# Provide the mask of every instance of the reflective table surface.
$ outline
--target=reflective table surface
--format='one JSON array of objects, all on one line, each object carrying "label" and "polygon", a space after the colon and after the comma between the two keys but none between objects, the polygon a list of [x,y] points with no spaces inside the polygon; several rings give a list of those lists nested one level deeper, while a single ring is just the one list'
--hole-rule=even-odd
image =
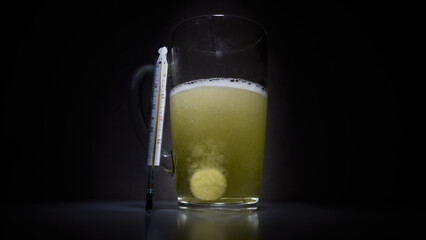
[{"label": "reflective table surface", "polygon": [[413,215],[411,208],[401,206],[387,205],[364,206],[319,204],[290,202],[261,202],[258,211],[240,212],[207,212],[179,210],[176,203],[171,201],[155,202],[154,209],[151,213],[146,213],[143,202],[79,202],[4,206],[7,220],[3,227],[3,239],[21,239],[27,237],[38,239],[313,239],[319,237],[351,239],[371,238],[380,239],[392,239],[411,235],[415,229],[409,216]]}]

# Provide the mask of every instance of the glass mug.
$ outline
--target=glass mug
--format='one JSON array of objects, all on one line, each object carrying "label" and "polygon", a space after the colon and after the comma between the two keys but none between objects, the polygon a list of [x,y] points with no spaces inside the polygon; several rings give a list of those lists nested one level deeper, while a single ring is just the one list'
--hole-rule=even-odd
[{"label": "glass mug", "polygon": [[[228,209],[232,210],[257,209],[259,198],[260,186],[264,152],[267,110],[266,70],[267,36],[265,29],[258,24],[246,18],[229,15],[216,14],[201,16],[189,19],[176,26],[171,32],[169,50],[168,98],[170,110],[172,149],[171,154],[163,150],[163,157],[171,156],[173,164],[172,174],[175,179],[178,204],[180,209]],[[137,70],[132,81],[131,103],[133,120],[141,140],[146,142],[147,132],[141,108],[141,83],[144,76],[153,69],[153,66],[144,66]]]}]

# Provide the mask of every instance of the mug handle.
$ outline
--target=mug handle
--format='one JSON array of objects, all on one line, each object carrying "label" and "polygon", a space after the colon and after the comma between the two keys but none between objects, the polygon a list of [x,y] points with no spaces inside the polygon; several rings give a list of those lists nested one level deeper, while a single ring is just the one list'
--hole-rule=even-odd
[{"label": "mug handle", "polygon": [[[134,73],[132,77],[130,91],[130,96],[129,100],[130,106],[130,112],[133,125],[134,126],[139,139],[147,150],[148,146],[147,139],[148,137],[148,123],[142,111],[142,103],[143,105],[142,96],[142,86],[143,81],[151,76],[150,80],[152,79],[155,66],[153,65],[145,65],[138,68]],[[171,157],[172,166],[171,170],[161,165],[162,160],[159,165],[168,173],[173,177],[175,173],[175,166],[172,153],[162,148],[162,159]]]}]

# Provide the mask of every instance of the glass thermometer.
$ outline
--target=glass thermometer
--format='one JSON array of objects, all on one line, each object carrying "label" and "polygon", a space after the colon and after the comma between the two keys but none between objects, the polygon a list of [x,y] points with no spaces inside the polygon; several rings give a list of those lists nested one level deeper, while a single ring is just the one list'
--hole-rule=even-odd
[{"label": "glass thermometer", "polygon": [[160,161],[162,149],[162,144],[163,128],[165,116],[166,95],[167,75],[168,68],[167,57],[167,47],[162,47],[158,50],[159,56],[155,65],[154,76],[152,90],[152,97],[150,123],[148,130],[149,134],[147,154],[148,184],[146,202],[146,210],[152,210],[154,187],[154,176],[160,165]]}]

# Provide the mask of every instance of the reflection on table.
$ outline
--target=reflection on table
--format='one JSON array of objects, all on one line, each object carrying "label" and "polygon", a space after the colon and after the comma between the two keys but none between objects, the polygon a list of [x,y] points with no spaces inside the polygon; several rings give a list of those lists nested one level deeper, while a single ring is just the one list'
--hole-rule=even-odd
[{"label": "reflection on table", "polygon": [[176,234],[175,232],[176,239],[184,239],[191,240],[202,239],[206,240],[215,239],[245,239],[250,240],[261,239],[261,234],[259,228],[259,221],[258,214],[255,212],[208,212],[182,211],[178,213]]}]

